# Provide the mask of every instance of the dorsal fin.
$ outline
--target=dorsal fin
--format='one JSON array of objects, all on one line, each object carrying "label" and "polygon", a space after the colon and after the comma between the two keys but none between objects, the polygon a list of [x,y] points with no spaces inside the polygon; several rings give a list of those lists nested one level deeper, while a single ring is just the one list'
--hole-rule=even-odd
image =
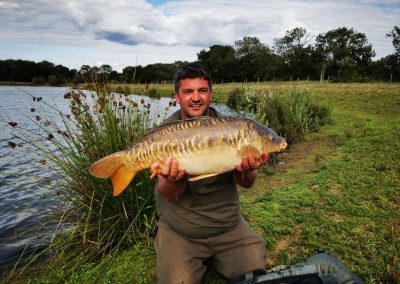
[{"label": "dorsal fin", "polygon": [[246,120],[248,119],[242,118],[228,116],[220,117],[198,116],[200,117],[189,118],[184,120],[179,120],[163,124],[150,130],[141,136],[137,142],[138,143],[142,142],[147,139],[152,135],[157,132],[161,132],[163,129],[167,129],[173,125],[176,125],[182,123],[189,123],[195,121],[202,121],[207,122],[205,121],[220,120],[228,120],[228,121],[244,119]]}]

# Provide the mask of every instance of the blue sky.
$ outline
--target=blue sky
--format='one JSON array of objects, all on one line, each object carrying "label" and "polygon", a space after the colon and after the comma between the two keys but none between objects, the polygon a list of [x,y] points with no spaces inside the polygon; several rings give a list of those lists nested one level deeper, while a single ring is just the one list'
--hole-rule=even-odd
[{"label": "blue sky", "polygon": [[179,0],[173,1],[143,0],[0,0],[0,59],[20,59],[36,61],[46,60],[72,68],[79,69],[83,64],[93,65],[110,64],[114,70],[120,71],[126,66],[139,64],[144,65],[155,63],[169,63],[179,60],[193,61],[197,59],[197,53],[215,44],[234,45],[234,41],[247,36],[256,36],[264,43],[272,47],[274,38],[283,37],[286,31],[296,27],[304,27],[313,36],[344,26],[366,34],[376,53],[376,59],[394,52],[391,39],[384,36],[396,25],[400,27],[400,1],[354,0],[325,1],[321,0],[283,0],[277,1],[255,0]]},{"label": "blue sky", "polygon": [[168,1],[160,0],[147,0],[147,2],[157,7],[160,6],[166,2]]}]

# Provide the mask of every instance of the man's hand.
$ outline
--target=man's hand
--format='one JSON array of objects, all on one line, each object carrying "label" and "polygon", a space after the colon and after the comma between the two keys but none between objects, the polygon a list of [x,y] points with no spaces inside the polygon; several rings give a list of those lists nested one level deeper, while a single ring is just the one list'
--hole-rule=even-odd
[{"label": "man's hand", "polygon": [[257,173],[256,169],[267,162],[268,160],[268,154],[267,152],[263,152],[261,156],[258,159],[254,156],[246,156],[242,157],[242,162],[241,164],[236,166],[236,170],[234,174],[235,179],[238,184],[246,188],[247,188],[251,187],[254,183],[256,179],[257,175]]},{"label": "man's hand", "polygon": [[158,163],[154,163],[151,167],[151,171],[157,173],[158,180],[157,189],[167,200],[175,200],[184,192],[186,184],[186,178],[185,180],[186,171],[183,169],[179,169],[179,164],[176,160],[171,158],[167,158],[165,162],[161,165]]},{"label": "man's hand", "polygon": [[236,166],[236,170],[239,172],[251,171],[256,169],[267,162],[269,157],[268,154],[268,152],[263,152],[261,156],[258,158],[257,158],[254,156],[246,156],[242,157],[242,162],[241,164]]}]

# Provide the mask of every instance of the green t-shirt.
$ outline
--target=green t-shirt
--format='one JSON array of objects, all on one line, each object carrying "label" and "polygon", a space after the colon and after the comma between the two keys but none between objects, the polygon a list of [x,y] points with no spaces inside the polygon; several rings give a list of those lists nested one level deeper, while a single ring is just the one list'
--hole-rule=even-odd
[{"label": "green t-shirt", "polygon": [[[238,223],[240,216],[240,206],[236,183],[233,176],[233,171],[192,182],[187,181],[187,185],[183,194],[177,200],[169,201],[165,199],[155,189],[155,197],[159,220],[159,224],[168,227],[189,238],[204,238],[220,234]],[[164,121],[164,123],[172,122],[180,119],[179,110]],[[211,116],[219,117],[223,116],[210,107]]]}]

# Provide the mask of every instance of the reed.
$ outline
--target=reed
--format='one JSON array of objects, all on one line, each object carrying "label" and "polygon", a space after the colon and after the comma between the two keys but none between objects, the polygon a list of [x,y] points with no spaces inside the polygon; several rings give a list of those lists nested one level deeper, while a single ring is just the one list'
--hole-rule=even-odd
[{"label": "reed", "polygon": [[33,257],[24,265],[17,269],[13,269],[10,278],[22,273],[41,256],[47,255],[48,270],[60,271],[59,280],[79,272],[83,264],[91,263],[106,255],[111,262],[113,254],[152,236],[156,226],[156,212],[153,197],[154,182],[149,179],[149,172],[140,173],[123,193],[117,197],[113,197],[111,182],[93,177],[89,174],[88,169],[93,162],[109,154],[133,146],[138,138],[157,123],[162,114],[150,118],[150,104],[144,100],[136,101],[127,93],[112,93],[107,84],[97,82],[94,78],[89,91],[72,89],[63,96],[68,101],[70,113],[65,114],[57,110],[57,117],[42,118],[36,122],[41,129],[40,133],[46,142],[37,142],[36,134],[19,129],[21,139],[35,146],[40,155],[46,159],[57,183],[54,188],[59,198],[59,205],[49,212],[49,222],[56,223],[56,228],[46,249]]}]

